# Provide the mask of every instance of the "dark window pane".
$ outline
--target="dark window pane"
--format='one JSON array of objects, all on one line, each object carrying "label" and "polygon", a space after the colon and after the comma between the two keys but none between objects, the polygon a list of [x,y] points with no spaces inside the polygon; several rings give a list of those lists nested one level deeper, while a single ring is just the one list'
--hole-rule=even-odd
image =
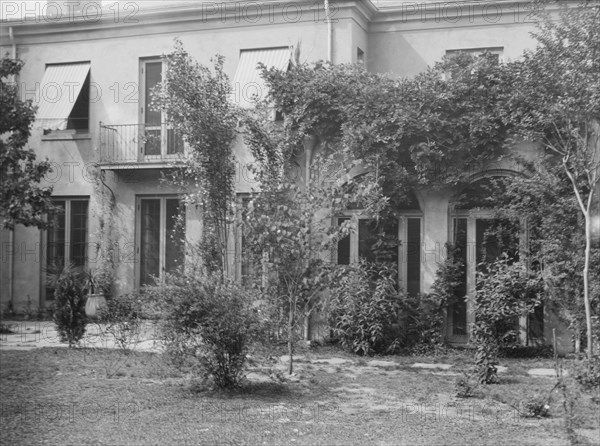
[{"label": "dark window pane", "polygon": [[[251,284],[252,274],[253,272],[251,260],[251,255],[247,246],[246,245],[246,238],[243,230],[242,229],[241,240],[240,252],[241,270],[241,280],[243,285],[247,286]],[[248,206],[251,199],[248,197],[243,197],[241,201],[242,211],[242,218],[245,218]]]},{"label": "dark window pane", "polygon": [[[65,213],[66,205],[66,201],[54,201],[53,203],[57,209],[48,215],[48,220],[52,225],[47,231],[46,262],[46,270],[51,271],[55,268],[61,268],[65,265],[66,222]],[[46,300],[54,300],[54,290],[48,286],[46,289]]]},{"label": "dark window pane", "polygon": [[82,267],[86,265],[87,232],[88,204],[87,200],[83,201],[71,201],[71,216],[70,253],[70,261],[73,265]]},{"label": "dark window pane", "polygon": [[165,268],[167,272],[172,272],[181,267],[184,262],[184,249],[185,227],[185,209],[181,206],[178,199],[166,199],[166,236],[167,236],[165,252]]},{"label": "dark window pane", "polygon": [[410,295],[417,295],[420,291],[420,273],[421,251],[421,218],[407,218],[407,230],[406,257],[407,265],[406,269],[407,273],[407,293]]},{"label": "dark window pane", "polygon": [[145,110],[144,108],[145,116],[145,124],[155,126],[161,124],[161,112],[152,110],[151,105],[152,98],[151,94],[151,90],[161,82],[162,63],[160,62],[145,63]]},{"label": "dark window pane", "polygon": [[359,259],[364,259],[370,262],[376,261],[373,247],[377,240],[376,233],[376,221],[371,219],[359,219],[358,242],[358,251]]},{"label": "dark window pane", "polygon": [[68,118],[67,129],[85,130],[89,129],[89,104],[90,74],[88,73],[79,95],[76,99],[71,112]]},{"label": "dark window pane", "polygon": [[397,221],[392,221],[383,225],[383,220],[365,219],[359,220],[359,234],[358,232],[359,244],[358,249],[359,258],[365,259],[370,262],[378,261],[379,262],[391,262],[397,264],[398,260],[398,239],[397,235],[398,231]]},{"label": "dark window pane", "polygon": [[467,305],[466,301],[467,287],[466,281],[467,275],[467,218],[459,218],[454,220],[454,244],[458,251],[458,258],[462,260],[461,283],[451,305],[452,309],[452,317],[453,325],[452,330],[454,335],[462,336],[467,334]]},{"label": "dark window pane", "polygon": [[144,153],[147,156],[161,156],[161,132],[160,128],[151,130],[146,129],[144,137],[145,138]]},{"label": "dark window pane", "polygon": [[160,203],[160,199],[145,199],[141,201],[141,235],[140,258],[140,285],[154,284],[153,276],[158,277],[160,273]]},{"label": "dark window pane", "polygon": [[542,345],[544,342],[544,307],[542,302],[540,305],[535,308],[534,312],[528,315],[528,340],[530,344],[535,345]]},{"label": "dark window pane", "polygon": [[[344,265],[350,265],[350,237],[349,235],[338,241],[337,246],[337,264]],[[339,218],[337,224],[341,226],[345,222],[351,220],[348,218]]]},{"label": "dark window pane", "polygon": [[167,154],[172,154],[183,153],[184,148],[182,135],[178,132],[170,128],[167,132]]}]

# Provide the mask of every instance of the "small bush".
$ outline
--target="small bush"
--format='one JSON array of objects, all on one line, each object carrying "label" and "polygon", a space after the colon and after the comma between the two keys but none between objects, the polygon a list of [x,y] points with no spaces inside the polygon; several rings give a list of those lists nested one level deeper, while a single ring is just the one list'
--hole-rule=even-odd
[{"label": "small bush", "polygon": [[333,333],[334,337],[338,338],[342,347],[360,355],[371,355],[377,353],[390,353],[399,348],[400,344],[398,321],[398,314],[400,307],[400,295],[396,289],[396,272],[390,267],[380,264],[362,262],[355,265],[340,265],[333,271],[330,289],[330,298],[327,304],[328,321]]},{"label": "small bush", "polygon": [[87,320],[85,309],[86,296],[87,292],[83,272],[72,265],[67,265],[60,269],[55,269],[48,274],[48,285],[54,289],[55,304],[53,317],[61,342],[68,342],[70,347],[79,342],[85,333]]},{"label": "small bush", "polygon": [[581,388],[583,390],[587,392],[600,389],[600,357],[594,357],[591,361],[586,359],[579,363],[574,364],[573,369],[574,378]]},{"label": "small bush", "polygon": [[108,299],[106,308],[100,310],[100,322],[106,324],[104,331],[112,336],[117,346],[126,352],[130,351],[131,347],[138,341],[141,329],[141,305],[140,296],[136,294],[128,294],[116,298]]},{"label": "small bush", "polygon": [[233,283],[226,281],[219,276],[201,277],[179,275],[168,277],[165,284],[148,292],[154,297],[162,311],[161,336],[165,342],[168,355],[176,366],[211,378],[219,389],[240,386],[249,345],[260,333],[257,311],[252,307],[253,297]]},{"label": "small bush", "polygon": [[527,401],[521,403],[522,408],[521,411],[522,415],[526,418],[539,418],[546,417],[550,416],[549,410],[550,408],[549,404],[548,399],[540,396],[536,396]]},{"label": "small bush", "polygon": [[469,373],[463,372],[463,376],[460,377],[456,380],[455,385],[456,396],[460,398],[469,398],[474,396],[474,392],[479,384],[475,378]]}]

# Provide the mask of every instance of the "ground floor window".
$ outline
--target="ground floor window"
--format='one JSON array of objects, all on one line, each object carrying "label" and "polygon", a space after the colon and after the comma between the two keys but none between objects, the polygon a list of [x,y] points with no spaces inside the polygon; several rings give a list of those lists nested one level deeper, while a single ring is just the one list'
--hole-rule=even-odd
[{"label": "ground floor window", "polygon": [[139,261],[138,282],[140,286],[155,284],[156,280],[161,280],[166,272],[173,272],[184,264],[185,227],[185,210],[177,197],[139,197],[137,206],[138,224],[138,244],[137,251],[139,255]]},{"label": "ground floor window", "polygon": [[[46,271],[51,271],[59,269],[68,264],[78,267],[85,268],[87,264],[88,226],[88,218],[89,198],[58,198],[53,200],[54,209],[48,216],[49,227],[46,231],[45,249]],[[54,291],[49,286],[45,286],[45,300],[54,300]]]},{"label": "ground floor window", "polygon": [[[416,295],[420,292],[421,284],[421,252],[422,230],[422,216],[403,216],[396,220],[384,224],[381,220],[366,218],[358,218],[357,229],[353,231],[346,237],[338,241],[334,258],[338,264],[350,264],[355,263],[362,259],[369,261],[385,261],[395,263],[398,267],[398,276],[400,288],[411,294]],[[341,225],[350,220],[350,216],[337,217],[337,224]]]}]

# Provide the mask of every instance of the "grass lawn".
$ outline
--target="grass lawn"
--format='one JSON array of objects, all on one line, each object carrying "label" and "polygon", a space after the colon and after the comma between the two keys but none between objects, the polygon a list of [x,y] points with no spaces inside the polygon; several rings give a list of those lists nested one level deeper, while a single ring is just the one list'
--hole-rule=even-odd
[{"label": "grass lawn", "polygon": [[[297,376],[291,381],[265,380],[266,372],[285,368],[284,364],[251,363],[249,380],[244,389],[230,392],[214,391],[167,366],[158,354],[136,352],[127,356],[122,351],[56,348],[46,348],[24,351],[0,350],[1,375],[0,392],[0,444],[13,445],[53,444],[158,444],[162,445],[197,444],[257,445],[312,444],[328,445],[341,444],[395,444],[558,445],[567,444],[560,395],[553,392],[549,418],[537,419],[523,418],[513,406],[537,394],[546,394],[555,385],[552,378],[527,376],[526,369],[536,367],[552,367],[552,360],[503,360],[508,370],[501,374],[502,384],[477,388],[475,398],[461,399],[455,396],[454,384],[461,369],[469,364],[468,354],[455,352],[434,361],[455,364],[450,370],[417,369],[410,366],[416,362],[434,362],[433,358],[408,357],[358,358],[331,348],[321,348],[307,352],[296,364]],[[580,432],[593,440],[598,431],[598,408],[586,396],[578,402],[577,412],[581,414]]]}]

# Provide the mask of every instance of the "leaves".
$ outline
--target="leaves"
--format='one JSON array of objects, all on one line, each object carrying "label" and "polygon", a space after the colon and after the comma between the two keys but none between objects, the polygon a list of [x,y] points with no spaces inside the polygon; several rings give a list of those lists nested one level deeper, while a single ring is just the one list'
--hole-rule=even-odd
[{"label": "leaves", "polygon": [[9,82],[9,76],[18,75],[24,63],[19,60],[12,60],[6,55],[0,61],[0,136],[0,204],[0,215],[3,219],[5,228],[12,229],[17,224],[22,224],[26,226],[36,226],[42,228],[46,226],[45,215],[52,207],[50,197],[52,193],[52,187],[40,185],[46,173],[52,171],[49,161],[36,162],[36,155],[34,150],[25,147],[30,136],[36,109],[32,105],[30,100],[24,102],[20,100],[16,85]]}]

